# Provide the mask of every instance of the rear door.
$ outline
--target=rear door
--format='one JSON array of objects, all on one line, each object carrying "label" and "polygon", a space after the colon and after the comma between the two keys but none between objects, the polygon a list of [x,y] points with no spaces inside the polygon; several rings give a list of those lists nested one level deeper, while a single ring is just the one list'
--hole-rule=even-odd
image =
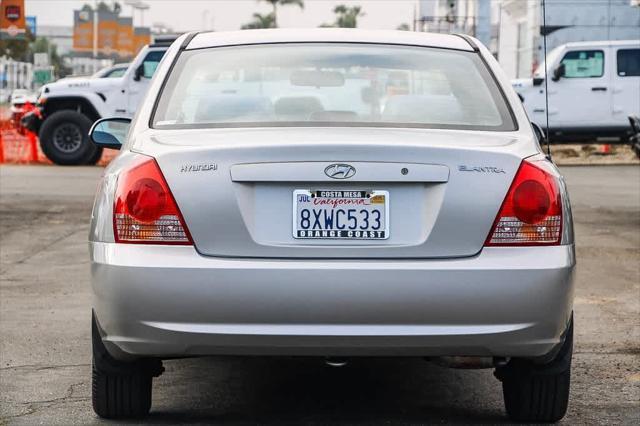
[{"label": "rear door", "polygon": [[565,67],[565,75],[557,81],[549,80],[549,100],[550,110],[555,112],[551,118],[551,127],[562,127],[566,128],[604,125],[611,122],[611,87],[610,74],[607,70],[606,64],[608,47],[600,48],[578,48],[567,50],[560,61]]},{"label": "rear door", "polygon": [[616,60],[614,69],[613,84],[613,116],[616,125],[628,126],[628,116],[633,115],[640,116],[640,45],[636,46],[614,47],[614,56]]}]

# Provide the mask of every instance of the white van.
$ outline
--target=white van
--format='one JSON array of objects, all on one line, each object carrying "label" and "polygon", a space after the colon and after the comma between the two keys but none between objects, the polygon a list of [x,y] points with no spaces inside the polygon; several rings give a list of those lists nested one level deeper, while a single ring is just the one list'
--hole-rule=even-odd
[{"label": "white van", "polygon": [[[600,138],[617,138],[626,139],[630,132],[628,115],[640,115],[640,39],[628,41],[599,41],[568,43],[553,49],[547,56],[547,60],[550,77],[548,82],[549,100],[549,120],[550,134],[553,141],[570,141]],[[513,87],[520,95],[531,121],[545,127],[545,67],[543,63],[534,74],[534,78],[513,80]]]}]

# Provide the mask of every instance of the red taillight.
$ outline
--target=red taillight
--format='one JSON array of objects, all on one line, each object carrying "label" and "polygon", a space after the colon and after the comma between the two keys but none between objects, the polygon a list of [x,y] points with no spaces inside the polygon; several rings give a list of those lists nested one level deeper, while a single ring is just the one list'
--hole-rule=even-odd
[{"label": "red taillight", "polygon": [[545,170],[546,166],[543,161],[535,162],[523,161],[508,192],[485,244],[487,246],[549,245],[559,244],[561,239],[562,217],[562,204],[559,181],[550,171]]},{"label": "red taillight", "polygon": [[113,218],[115,241],[119,243],[170,244],[192,245],[192,240],[181,214],[158,165],[153,158],[145,158],[128,170],[121,173],[118,180],[115,198]]}]

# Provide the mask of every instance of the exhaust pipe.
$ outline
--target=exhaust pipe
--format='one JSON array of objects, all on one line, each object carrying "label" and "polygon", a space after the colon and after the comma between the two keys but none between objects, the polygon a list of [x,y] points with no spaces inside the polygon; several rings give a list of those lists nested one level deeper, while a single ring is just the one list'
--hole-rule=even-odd
[{"label": "exhaust pipe", "polygon": [[325,364],[328,366],[337,368],[346,366],[348,363],[348,359],[346,358],[332,357],[326,357],[324,360]]},{"label": "exhaust pipe", "polygon": [[484,369],[500,367],[506,365],[510,359],[502,357],[480,357],[458,356],[443,356],[439,357],[431,357],[426,359],[443,367],[463,369]]}]

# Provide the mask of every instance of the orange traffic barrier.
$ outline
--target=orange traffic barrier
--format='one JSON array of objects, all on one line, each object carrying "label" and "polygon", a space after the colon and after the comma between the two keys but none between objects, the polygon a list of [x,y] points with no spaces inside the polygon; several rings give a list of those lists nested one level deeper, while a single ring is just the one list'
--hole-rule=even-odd
[{"label": "orange traffic barrier", "polygon": [[4,162],[4,146],[2,134],[2,130],[0,128],[0,164],[3,164]]},{"label": "orange traffic barrier", "polygon": [[30,151],[29,160],[31,162],[37,162],[38,160],[38,150],[37,137],[34,132],[28,131],[26,132],[29,143],[29,153]]},{"label": "orange traffic barrier", "polygon": [[604,144],[600,146],[600,148],[599,153],[603,155],[607,155],[611,154],[611,145],[609,144]]}]

